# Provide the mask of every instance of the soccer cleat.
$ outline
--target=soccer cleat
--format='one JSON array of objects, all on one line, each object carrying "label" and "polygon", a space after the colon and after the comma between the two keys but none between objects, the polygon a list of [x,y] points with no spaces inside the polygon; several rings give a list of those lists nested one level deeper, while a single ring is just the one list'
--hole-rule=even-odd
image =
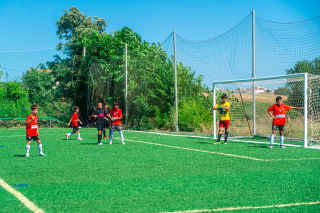
[{"label": "soccer cleat", "polygon": [[112,145],[112,141],[110,141],[109,144]]},{"label": "soccer cleat", "polygon": [[123,140],[122,142],[123,146],[125,143]]},{"label": "soccer cleat", "polygon": [[30,157],[29,153],[26,153],[26,157],[29,158]]},{"label": "soccer cleat", "polygon": [[224,142],[225,146],[227,143],[228,142]]},{"label": "soccer cleat", "polygon": [[219,142],[215,142],[214,145],[220,145],[222,143]]},{"label": "soccer cleat", "polygon": [[66,136],[67,141],[69,136],[67,133]]},{"label": "soccer cleat", "polygon": [[107,139],[106,135],[105,137],[104,135],[103,139]]},{"label": "soccer cleat", "polygon": [[281,145],[280,144],[280,148],[287,148],[285,146]]},{"label": "soccer cleat", "polygon": [[271,146],[270,144],[269,148],[273,148],[272,144]]},{"label": "soccer cleat", "polygon": [[104,144],[100,142],[99,144],[98,142],[98,145],[102,145]]},{"label": "soccer cleat", "polygon": [[81,138],[77,138],[77,140],[84,140]]},{"label": "soccer cleat", "polygon": [[45,157],[48,156],[43,153],[39,153],[40,157],[41,156]]}]

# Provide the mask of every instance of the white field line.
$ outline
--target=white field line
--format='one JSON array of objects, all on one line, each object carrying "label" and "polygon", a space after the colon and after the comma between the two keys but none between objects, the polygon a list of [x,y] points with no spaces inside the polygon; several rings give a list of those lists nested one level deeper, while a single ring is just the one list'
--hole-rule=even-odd
[{"label": "white field line", "polygon": [[5,189],[12,194],[18,199],[28,208],[33,212],[36,213],[44,213],[44,211],[38,207],[33,203],[29,200],[22,194],[18,191],[17,191],[10,186],[0,178],[0,185]]},{"label": "white field line", "polygon": [[227,211],[239,210],[256,209],[274,208],[281,207],[299,206],[304,205],[316,205],[320,204],[320,203],[318,200],[317,202],[301,203],[283,204],[278,205],[262,206],[250,207],[252,206],[242,207],[232,207],[213,209],[193,210],[184,211],[166,212],[162,212],[165,213],[193,213],[206,212],[210,212]]},{"label": "white field line", "polygon": [[[232,154],[223,153],[219,152],[215,152],[204,150],[193,149],[182,147],[168,145],[156,143],[151,142],[139,141],[132,140],[128,139],[125,139],[125,141],[129,141],[141,143],[150,144],[155,145],[168,147],[182,149],[187,150],[200,152],[207,153],[224,155],[228,156],[241,158],[245,158],[258,161],[292,161],[309,160],[320,160],[320,158],[309,158],[291,159],[261,159],[245,156],[236,155]],[[117,137],[116,139],[118,139]]]},{"label": "white field line", "polygon": [[193,149],[182,147],[168,145],[156,143],[151,142],[139,141],[138,141],[126,139],[124,140],[129,141],[135,142],[149,144],[160,146],[169,147],[174,148],[187,150],[192,151],[194,151],[206,153],[216,154],[228,156],[234,157],[241,158],[249,159],[259,161],[272,161],[267,159],[260,159],[251,157],[236,155],[224,153],[219,152],[215,152],[204,150]]},{"label": "white field line", "polygon": [[[125,131],[135,132],[146,133],[153,134],[164,135],[176,137],[191,137],[195,138],[210,139],[214,140],[213,139],[212,137],[195,136],[189,135],[180,135],[164,133],[152,132],[139,131],[133,130],[122,130]],[[228,139],[229,141],[242,142],[248,143],[265,144],[269,144],[269,142],[263,142],[251,141],[239,140],[230,138]],[[285,144],[285,146],[295,147],[299,147],[302,148],[305,146],[299,145]],[[320,149],[320,147],[314,146],[309,146],[306,148],[316,149]],[[280,143],[272,143],[275,145],[280,145]]]}]

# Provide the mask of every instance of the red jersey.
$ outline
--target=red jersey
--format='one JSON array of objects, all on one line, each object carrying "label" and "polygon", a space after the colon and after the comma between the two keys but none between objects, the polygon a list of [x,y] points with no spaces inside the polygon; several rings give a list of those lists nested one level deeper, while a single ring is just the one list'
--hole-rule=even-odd
[{"label": "red jersey", "polygon": [[26,127],[26,131],[27,137],[32,137],[37,136],[39,135],[37,123],[38,121],[38,116],[36,115],[30,114],[27,118],[26,123],[27,123],[31,120],[32,120],[32,117],[35,116],[35,119],[28,124]]},{"label": "red jersey", "polygon": [[[113,118],[117,118],[122,117],[122,110],[120,108],[116,109],[113,107],[112,108],[110,112],[111,117]],[[121,119],[115,121],[111,121],[111,124],[114,125],[121,125]]]},{"label": "red jersey", "polygon": [[72,122],[72,127],[74,127],[78,126],[78,121],[79,117],[78,119],[78,113],[74,112],[74,113],[71,118]]},{"label": "red jersey", "polygon": [[277,119],[273,119],[273,124],[276,125],[285,125],[286,121],[286,111],[288,111],[292,108],[290,106],[283,104],[282,103],[279,107],[277,104],[274,104],[267,110],[272,111],[273,111],[273,113],[276,118]]}]

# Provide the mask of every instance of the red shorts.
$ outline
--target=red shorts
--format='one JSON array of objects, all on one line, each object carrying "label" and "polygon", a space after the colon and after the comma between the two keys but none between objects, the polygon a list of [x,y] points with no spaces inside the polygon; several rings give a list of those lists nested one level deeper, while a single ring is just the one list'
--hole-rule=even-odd
[{"label": "red shorts", "polygon": [[229,126],[229,124],[230,120],[226,120],[224,121],[220,121],[219,124],[220,129],[222,127],[223,128],[224,127],[228,128]]}]

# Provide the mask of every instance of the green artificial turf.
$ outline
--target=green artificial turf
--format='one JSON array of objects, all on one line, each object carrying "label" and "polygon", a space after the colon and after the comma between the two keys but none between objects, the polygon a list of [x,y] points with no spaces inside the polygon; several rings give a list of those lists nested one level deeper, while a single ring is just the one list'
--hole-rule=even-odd
[{"label": "green artificial turf", "polygon": [[[106,144],[107,140],[103,140],[106,145],[100,146],[96,145],[97,139],[97,129],[81,129],[81,137],[85,140],[81,141],[76,140],[76,135],[71,136],[69,140],[65,140],[65,134],[72,129],[40,129],[40,135],[43,145],[43,151],[49,157],[39,157],[37,143],[32,141],[30,153],[31,158],[25,158],[25,129],[0,129],[0,160],[0,178],[10,185],[29,184],[24,187],[13,187],[46,212],[164,212],[252,206],[270,206],[282,204],[320,202],[320,150],[289,147],[282,149],[275,145],[273,149],[268,149],[268,144],[245,143],[229,141],[227,145],[213,145],[213,140],[209,139],[190,137],[178,137],[147,133],[124,131],[126,144],[122,145],[117,131],[112,145]],[[7,212],[31,212],[13,195],[1,187],[0,192],[0,211]],[[235,210],[231,212],[320,212],[320,205],[299,205],[279,208]]]}]

